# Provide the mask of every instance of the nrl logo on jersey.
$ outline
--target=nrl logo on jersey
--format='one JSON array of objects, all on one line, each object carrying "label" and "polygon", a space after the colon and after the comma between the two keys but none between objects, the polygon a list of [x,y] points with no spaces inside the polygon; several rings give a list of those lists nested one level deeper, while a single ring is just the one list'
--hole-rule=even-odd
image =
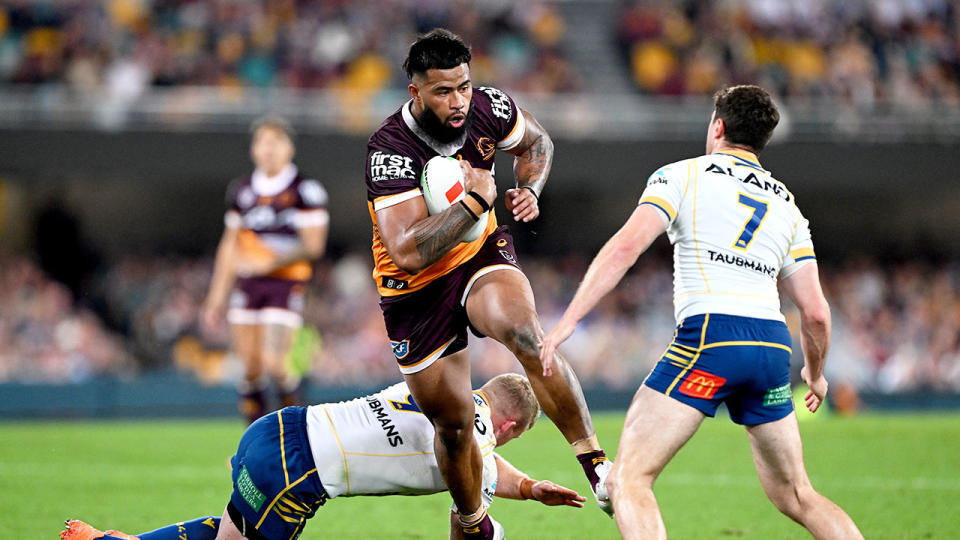
[{"label": "nrl logo on jersey", "polygon": [[491,101],[491,109],[495,117],[508,121],[512,118],[512,112],[509,99],[505,93],[498,89],[490,87],[481,87],[478,89],[487,94]]},{"label": "nrl logo on jersey", "polygon": [[408,355],[409,351],[409,340],[397,341],[391,341],[391,346],[395,355],[397,359],[402,359]]},{"label": "nrl logo on jersey", "polygon": [[411,158],[396,154],[391,154],[380,151],[376,151],[370,155],[370,177],[373,182],[416,178],[413,168],[413,159]]}]

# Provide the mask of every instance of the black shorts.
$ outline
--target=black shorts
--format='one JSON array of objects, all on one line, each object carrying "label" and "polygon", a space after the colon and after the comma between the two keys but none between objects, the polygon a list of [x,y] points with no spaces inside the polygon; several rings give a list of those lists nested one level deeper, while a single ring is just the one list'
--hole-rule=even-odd
[{"label": "black shorts", "polygon": [[449,273],[435,280],[421,290],[393,297],[382,297],[380,303],[388,336],[402,373],[411,374],[424,369],[440,358],[456,353],[466,348],[469,322],[465,310],[466,299],[474,282],[482,276],[495,271],[504,270],[522,272],[514,251],[513,240],[506,226],[501,226],[490,234],[475,256]]}]

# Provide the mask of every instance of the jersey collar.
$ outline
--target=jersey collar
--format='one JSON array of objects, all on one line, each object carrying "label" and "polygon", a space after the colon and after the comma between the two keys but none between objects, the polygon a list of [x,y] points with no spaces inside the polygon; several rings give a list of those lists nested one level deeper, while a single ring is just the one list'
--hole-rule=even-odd
[{"label": "jersey collar", "polygon": [[755,168],[764,171],[756,155],[748,151],[737,149],[726,149],[722,151],[714,152],[717,154],[728,156],[733,158],[741,164]]},{"label": "jersey collar", "polygon": [[298,174],[298,170],[296,166],[291,163],[286,166],[275,176],[269,177],[259,168],[254,171],[251,178],[251,184],[255,193],[260,196],[274,196],[280,193],[291,184]]},{"label": "jersey collar", "polygon": [[445,144],[438,141],[421,128],[414,117],[410,109],[412,103],[412,99],[402,106],[401,111],[404,122],[409,129],[423,142],[440,155],[449,157],[454,155],[466,142],[468,134],[466,129],[458,140]]}]

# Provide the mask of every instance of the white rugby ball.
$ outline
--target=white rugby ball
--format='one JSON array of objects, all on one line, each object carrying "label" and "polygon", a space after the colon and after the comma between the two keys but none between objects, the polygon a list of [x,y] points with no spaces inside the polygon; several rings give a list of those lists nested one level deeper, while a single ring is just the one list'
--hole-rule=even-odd
[{"label": "white rugby ball", "polygon": [[[430,215],[434,215],[443,211],[462,200],[466,194],[463,171],[458,160],[450,157],[440,156],[435,156],[428,161],[423,168],[421,179],[421,185],[425,202]],[[482,214],[477,222],[463,235],[461,242],[470,242],[480,238],[486,228],[489,210]]]}]

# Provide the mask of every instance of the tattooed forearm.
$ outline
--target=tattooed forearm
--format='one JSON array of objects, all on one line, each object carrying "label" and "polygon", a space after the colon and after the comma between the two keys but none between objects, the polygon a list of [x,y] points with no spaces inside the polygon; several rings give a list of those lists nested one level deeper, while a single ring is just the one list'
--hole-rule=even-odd
[{"label": "tattooed forearm", "polygon": [[531,115],[526,113],[526,130],[524,139],[518,147],[523,149],[521,153],[517,154],[514,163],[514,175],[518,187],[522,188],[528,186],[534,189],[537,194],[541,193],[549,175],[554,151],[554,145],[548,134]]},{"label": "tattooed forearm", "polygon": [[421,269],[437,261],[459,242],[465,233],[475,222],[473,218],[461,204],[455,204],[443,212],[424,219],[417,223],[411,231],[418,254],[421,260]]}]

